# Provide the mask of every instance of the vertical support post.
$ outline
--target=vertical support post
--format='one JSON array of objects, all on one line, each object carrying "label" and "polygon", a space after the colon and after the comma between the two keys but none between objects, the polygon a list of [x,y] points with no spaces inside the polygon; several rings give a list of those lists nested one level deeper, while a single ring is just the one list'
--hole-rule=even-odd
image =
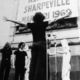
[{"label": "vertical support post", "polygon": [[54,39],[54,43],[55,51],[55,80],[57,80],[57,57],[56,53],[57,49],[56,39],[56,35],[53,35]]}]

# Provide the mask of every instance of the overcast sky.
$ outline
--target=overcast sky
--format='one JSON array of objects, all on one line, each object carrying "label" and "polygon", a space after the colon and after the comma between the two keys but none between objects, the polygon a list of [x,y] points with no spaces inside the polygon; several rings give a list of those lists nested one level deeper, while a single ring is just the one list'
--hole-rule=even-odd
[{"label": "overcast sky", "polygon": [[9,37],[11,34],[11,27],[13,24],[9,22],[7,22],[2,18],[5,17],[6,17],[10,19],[14,19],[15,17],[16,11],[15,13],[16,5],[16,0],[0,0],[0,46],[4,45],[5,43],[6,42],[10,40]]}]

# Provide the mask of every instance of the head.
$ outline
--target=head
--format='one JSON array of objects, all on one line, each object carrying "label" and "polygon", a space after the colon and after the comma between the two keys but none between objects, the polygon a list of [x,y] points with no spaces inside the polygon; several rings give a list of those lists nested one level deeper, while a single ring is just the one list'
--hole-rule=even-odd
[{"label": "head", "polygon": [[45,18],[45,16],[40,12],[36,13],[33,17],[33,21],[36,22],[42,22]]},{"label": "head", "polygon": [[18,46],[18,48],[23,50],[25,46],[25,43],[24,42],[20,42]]},{"label": "head", "polygon": [[7,49],[11,49],[11,47],[10,43],[7,42],[4,46],[3,48],[9,50]]},{"label": "head", "polygon": [[64,40],[61,40],[61,43],[64,50],[69,50],[68,41],[66,39],[62,39]]}]

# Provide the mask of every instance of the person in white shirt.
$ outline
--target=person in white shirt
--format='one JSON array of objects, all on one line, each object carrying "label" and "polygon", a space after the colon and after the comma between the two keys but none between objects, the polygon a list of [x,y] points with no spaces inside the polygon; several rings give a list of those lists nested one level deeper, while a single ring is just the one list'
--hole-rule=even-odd
[{"label": "person in white shirt", "polygon": [[70,63],[71,57],[70,49],[68,45],[68,41],[65,39],[61,40],[61,42],[63,51],[63,55],[62,66],[62,80],[70,80],[70,73],[71,67]]},{"label": "person in white shirt", "polygon": [[27,56],[25,58],[25,66],[26,70],[25,75],[25,80],[29,80],[29,74],[30,68],[31,56],[31,50],[30,50],[28,45],[26,43],[24,50],[25,52],[26,50]]}]

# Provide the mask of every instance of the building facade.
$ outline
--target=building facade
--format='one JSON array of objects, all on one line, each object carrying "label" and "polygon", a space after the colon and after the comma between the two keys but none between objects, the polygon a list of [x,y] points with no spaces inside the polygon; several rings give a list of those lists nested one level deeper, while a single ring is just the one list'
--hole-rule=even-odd
[{"label": "building facade", "polygon": [[[5,7],[7,7],[7,12],[6,10],[7,14],[8,15],[3,15],[1,16],[6,16],[10,19],[18,21],[25,23],[27,22],[25,21],[29,21],[32,22],[31,18],[32,16],[31,12],[32,13],[34,14],[39,11],[40,11],[44,13],[46,17],[46,20],[50,21],[51,20],[58,19],[64,16],[65,16],[67,9],[72,11],[72,15],[69,17],[70,19],[74,21],[75,20],[76,22],[74,25],[73,23],[69,25],[71,27],[69,28],[52,29],[49,30],[48,28],[46,31],[46,39],[49,39],[51,42],[51,46],[49,50],[50,50],[49,58],[50,72],[50,80],[53,80],[55,77],[55,70],[57,70],[57,76],[60,80],[61,78],[61,73],[60,75],[62,68],[62,55],[57,55],[55,58],[54,49],[55,47],[54,46],[55,38],[54,40],[54,35],[56,35],[56,42],[58,45],[56,48],[56,50],[61,50],[61,45],[60,41],[63,39],[67,39],[68,40],[71,51],[71,79],[73,80],[80,79],[79,75],[80,71],[80,52],[79,54],[80,50],[80,1],[78,0],[64,0],[64,3],[63,0],[60,0],[60,3],[59,0],[45,0],[44,2],[41,0],[10,0],[12,1],[8,0],[10,2],[8,3],[7,3]],[[7,35],[10,40],[11,44],[12,42],[12,47],[17,47],[18,43],[22,41],[29,45],[31,45],[33,40],[32,35],[30,31],[19,33],[20,32],[15,32],[15,24],[11,23],[9,24],[3,21],[1,25],[2,26],[6,26],[6,23],[8,27],[9,26],[11,34]],[[62,10],[58,7],[60,7],[65,11],[63,11],[64,15],[60,15]],[[27,2],[31,5],[26,6]],[[22,4],[26,5],[25,6],[25,9],[23,9],[24,7]],[[8,12],[7,13],[8,9],[9,8],[10,8],[9,12]],[[70,1],[73,1],[71,5]],[[24,15],[30,15],[28,16],[24,17],[26,16]],[[76,21],[75,19],[73,20],[73,18],[76,18]],[[53,15],[53,18],[50,16]],[[4,4],[5,4],[4,0],[3,3]],[[66,8],[63,8],[61,7],[65,7]],[[65,26],[64,24],[61,25]],[[54,9],[54,10],[51,9],[55,8]],[[51,12],[51,13],[48,12],[52,11]],[[10,13],[9,16],[8,13],[9,13]],[[59,25],[60,27],[62,26],[60,25]],[[50,37],[48,36],[49,34],[50,36]],[[43,10],[45,9],[46,11]],[[57,61],[54,60],[56,59]],[[55,2],[55,6],[54,4]],[[3,13],[5,13],[4,11]],[[56,64],[56,68],[55,66]],[[74,74],[74,78],[73,76]],[[7,6],[8,5],[10,6]],[[51,14],[52,13],[54,14]]]}]

